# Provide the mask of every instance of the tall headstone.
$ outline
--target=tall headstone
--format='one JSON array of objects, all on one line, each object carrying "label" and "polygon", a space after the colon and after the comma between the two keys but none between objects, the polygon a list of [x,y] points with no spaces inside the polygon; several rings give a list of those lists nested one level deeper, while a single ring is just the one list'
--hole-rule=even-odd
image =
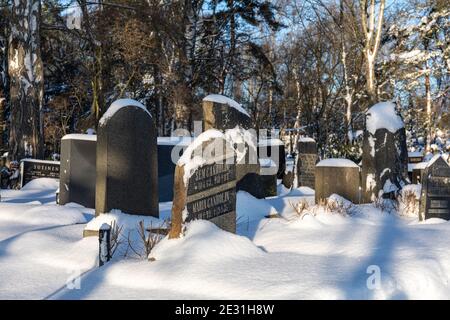
[{"label": "tall headstone", "polygon": [[97,172],[96,181],[96,214],[106,213],[115,208],[129,214],[159,216],[158,189],[158,181],[157,140],[155,125],[150,114],[142,104],[132,99],[121,99],[114,102],[102,117],[99,122],[97,138],[96,167]]},{"label": "tall headstone", "polygon": [[[258,158],[258,152],[257,133],[253,128],[250,116],[240,104],[230,98],[216,94],[207,95],[203,100],[203,124],[204,130],[215,129],[225,133],[227,139],[234,147],[237,153],[236,170],[237,190],[245,191],[258,198],[263,198],[269,195],[264,187],[267,183],[261,176],[261,169]],[[276,181],[274,186],[276,189]]]},{"label": "tall headstone", "polygon": [[233,129],[238,126],[244,129],[252,129],[252,122],[250,117],[246,110],[237,102],[227,97],[216,94],[207,95],[203,100],[203,124],[204,130],[213,129],[224,131],[228,129]]},{"label": "tall headstone", "polygon": [[226,139],[222,132],[211,129],[199,135],[196,139],[186,150],[178,162],[175,170],[174,193],[172,212],[170,238],[177,238],[181,234],[184,223],[197,219],[209,220],[224,230],[235,233],[236,227],[236,155],[233,147]]},{"label": "tall headstone", "polygon": [[321,161],[316,165],[315,176],[315,200],[317,204],[322,200],[324,200],[333,194],[337,194],[356,204],[360,203],[360,183],[359,166],[352,161],[347,159],[326,159]]},{"label": "tall headstone", "polygon": [[298,139],[297,148],[298,152],[297,157],[297,187],[304,186],[309,187],[314,189],[315,185],[315,171],[316,165],[318,158],[317,149],[317,145],[314,139],[307,137],[301,137]]},{"label": "tall headstone", "polygon": [[420,220],[423,220],[431,218],[439,218],[447,220],[450,220],[450,165],[439,155],[433,158],[428,164],[423,173],[422,190],[420,205]]},{"label": "tall headstone", "polygon": [[63,205],[70,202],[74,202],[89,208],[95,208],[96,163],[96,144],[97,136],[84,134],[70,134],[63,137],[61,141],[61,162],[59,204]]},{"label": "tall headstone", "polygon": [[403,121],[397,113],[395,109],[395,104],[390,102],[383,102],[373,105],[366,113],[366,124],[363,141],[362,175],[363,202],[367,203],[372,201],[377,197],[394,197],[408,181],[407,167],[408,163],[408,157],[406,141],[406,134]]}]

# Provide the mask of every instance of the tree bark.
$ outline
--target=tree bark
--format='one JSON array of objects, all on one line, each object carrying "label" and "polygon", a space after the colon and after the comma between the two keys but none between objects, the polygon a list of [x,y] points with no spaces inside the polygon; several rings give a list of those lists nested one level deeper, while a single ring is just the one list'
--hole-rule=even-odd
[{"label": "tree bark", "polygon": [[8,20],[6,16],[0,15],[1,19],[0,26],[0,151],[2,152],[6,151],[7,146],[6,133],[7,129],[6,124],[6,112],[8,101],[8,95],[9,89],[8,82],[8,71],[7,67],[8,63]]},{"label": "tree bark", "polygon": [[43,144],[42,112],[44,85],[43,78],[43,68],[40,47],[40,0],[19,0],[12,3],[11,20],[11,32],[9,41],[8,62],[8,68],[10,80],[11,129],[10,134],[10,146],[13,159],[19,159],[26,157],[42,158]]},{"label": "tree bark", "polygon": [[[375,64],[378,51],[380,45],[383,20],[385,4],[385,0],[381,0],[377,15],[375,8],[375,0],[360,0],[361,21],[364,40],[364,54],[366,62],[366,88],[371,103],[376,103],[378,99],[376,87]],[[377,17],[376,27],[375,25],[376,15]]]}]

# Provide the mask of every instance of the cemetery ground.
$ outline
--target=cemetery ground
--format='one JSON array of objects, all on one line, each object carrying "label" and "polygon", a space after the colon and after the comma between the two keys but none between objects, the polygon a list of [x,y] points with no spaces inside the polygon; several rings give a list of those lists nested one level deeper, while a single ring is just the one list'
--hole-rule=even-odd
[{"label": "cemetery ground", "polygon": [[[237,234],[227,233],[206,220],[190,221],[183,238],[170,240],[164,238],[153,248],[149,258],[130,252],[124,258],[124,251],[116,251],[111,261],[98,268],[98,237],[82,237],[83,229],[94,218],[94,210],[73,204],[55,205],[55,193],[59,184],[50,179],[36,179],[20,190],[1,190],[0,217],[0,299],[434,299],[448,299],[450,295],[448,280],[450,276],[450,222],[433,218],[420,223],[416,217],[401,216],[394,211],[382,210],[371,204],[353,206],[350,215],[334,210],[314,209],[314,191],[306,186],[288,191],[279,184],[277,196],[258,200],[242,190],[237,193]],[[125,215],[117,212],[112,214],[124,228],[135,228],[142,217]],[[151,223],[155,226],[170,215],[171,202],[161,202],[160,207],[160,219],[146,216],[146,224]],[[300,214],[292,206],[302,201],[311,205]],[[112,215],[101,215],[104,220]]]}]

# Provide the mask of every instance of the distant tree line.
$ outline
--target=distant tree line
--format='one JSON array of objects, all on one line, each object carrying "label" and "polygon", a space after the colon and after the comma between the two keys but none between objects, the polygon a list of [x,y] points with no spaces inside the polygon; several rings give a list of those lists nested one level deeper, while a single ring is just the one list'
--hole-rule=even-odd
[{"label": "distant tree line", "polygon": [[322,155],[348,157],[357,160],[360,154],[359,132],[363,124],[363,113],[372,103],[396,98],[412,133],[424,137],[429,146],[437,127],[449,128],[448,99],[450,59],[449,46],[449,4],[444,0],[387,1],[383,0],[300,0],[296,1],[236,0],[112,0],[108,1],[0,0],[0,152],[8,151],[14,159],[29,157],[45,158],[58,151],[61,137],[68,133],[95,129],[102,114],[115,99],[129,97],[143,102],[155,118],[159,135],[168,136],[177,128],[193,129],[193,121],[201,119],[201,98],[210,93],[224,94],[242,103],[249,112],[257,128],[295,128],[317,140]]}]

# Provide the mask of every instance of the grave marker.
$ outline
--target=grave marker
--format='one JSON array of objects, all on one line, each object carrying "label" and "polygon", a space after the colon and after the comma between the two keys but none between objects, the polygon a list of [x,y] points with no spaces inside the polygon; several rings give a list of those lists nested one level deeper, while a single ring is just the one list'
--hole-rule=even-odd
[{"label": "grave marker", "polygon": [[423,175],[420,211],[420,220],[423,220],[431,218],[439,218],[447,220],[450,220],[450,165],[440,156],[435,156],[429,163],[424,170]]},{"label": "grave marker", "polygon": [[96,144],[97,136],[85,134],[70,134],[63,137],[61,141],[61,163],[59,203],[63,205],[70,202],[74,202],[82,205],[88,208],[95,208],[96,163]]},{"label": "grave marker", "polygon": [[100,120],[98,127],[96,157],[96,214],[106,213],[115,208],[129,214],[159,216],[158,187],[158,180],[157,141],[155,125],[150,114],[142,104],[134,100],[128,99],[122,99],[114,102]]},{"label": "grave marker", "polygon": [[224,230],[235,233],[236,227],[236,155],[232,145],[227,141],[222,133],[213,128],[201,134],[186,150],[178,162],[175,170],[174,193],[172,212],[172,227],[170,233],[170,238],[177,238],[182,231],[182,225],[186,222],[197,219],[209,220]]},{"label": "grave marker", "polygon": [[317,145],[314,139],[307,137],[300,137],[298,141],[297,147],[298,151],[297,160],[297,178],[298,176],[297,185],[298,187],[302,186],[306,186],[314,189],[315,185],[315,172],[316,164],[318,159],[317,150]]},{"label": "grave marker", "polygon": [[21,188],[25,185],[32,180],[39,178],[48,178],[59,179],[60,173],[60,161],[53,161],[33,159],[22,159],[20,163],[20,186]]}]

